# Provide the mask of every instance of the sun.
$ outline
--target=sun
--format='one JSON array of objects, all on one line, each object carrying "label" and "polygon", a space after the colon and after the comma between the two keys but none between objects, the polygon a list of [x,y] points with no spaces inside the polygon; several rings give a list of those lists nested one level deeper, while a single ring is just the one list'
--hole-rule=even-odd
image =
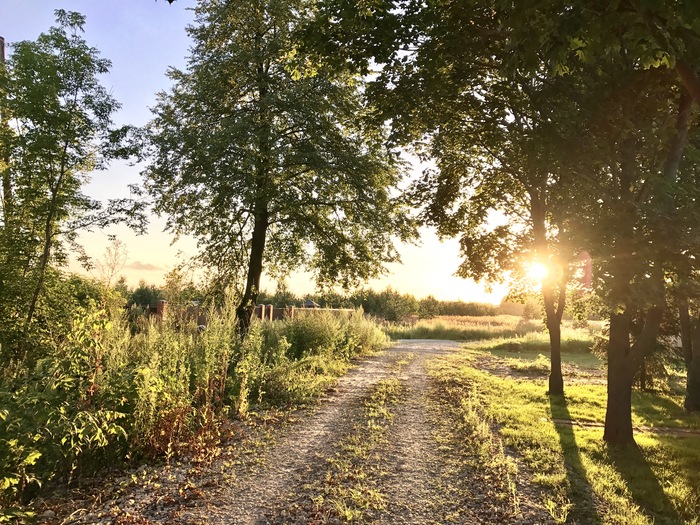
[{"label": "sun", "polygon": [[526,275],[528,278],[530,280],[537,283],[542,283],[546,279],[549,274],[549,268],[545,265],[541,263],[537,262],[531,262],[526,267]]}]

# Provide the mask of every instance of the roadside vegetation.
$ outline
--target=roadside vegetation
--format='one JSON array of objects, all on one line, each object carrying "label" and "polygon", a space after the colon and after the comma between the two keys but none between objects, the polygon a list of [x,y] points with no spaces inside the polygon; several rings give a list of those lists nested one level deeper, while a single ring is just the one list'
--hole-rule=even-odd
[{"label": "roadside vegetation", "polygon": [[431,370],[436,384],[433,393],[442,415],[438,423],[453,445],[467,457],[479,443],[489,458],[499,458],[489,452],[500,443],[514,454],[521,471],[511,476],[531,481],[542,489],[542,504],[556,521],[562,523],[624,523],[634,524],[667,523],[698,523],[697,510],[700,506],[700,416],[683,409],[685,391],[682,362],[667,362],[668,374],[655,390],[647,392],[635,389],[632,400],[637,447],[620,449],[606,445],[602,440],[606,401],[605,362],[582,346],[584,340],[592,347],[594,335],[583,336],[587,331],[564,328],[562,344],[562,366],[569,385],[565,396],[545,396],[549,368],[547,339],[540,334],[531,333],[521,337],[486,339],[465,344],[462,352],[440,360]]},{"label": "roadside vegetation", "polygon": [[246,339],[239,336],[231,300],[210,314],[206,329],[199,328],[194,321],[183,321],[173,310],[162,320],[143,316],[131,321],[118,309],[111,312],[94,304],[75,309],[71,322],[55,327],[54,339],[48,340],[32,366],[15,367],[12,374],[6,372],[0,384],[0,519],[28,517],[20,505],[38,496],[43,486],[49,482],[73,483],[106,467],[156,457],[174,458],[194,440],[201,443],[216,442],[221,424],[229,417],[245,418],[251,407],[287,407],[311,402],[350,368],[352,358],[380,350],[388,339],[377,326],[358,311],[339,316],[327,314],[302,315],[293,320],[253,323]]}]

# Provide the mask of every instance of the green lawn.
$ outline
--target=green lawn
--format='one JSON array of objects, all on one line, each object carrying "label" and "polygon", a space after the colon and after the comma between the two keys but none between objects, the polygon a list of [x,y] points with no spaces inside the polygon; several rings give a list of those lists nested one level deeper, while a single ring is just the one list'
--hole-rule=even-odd
[{"label": "green lawn", "polygon": [[[621,451],[608,448],[602,440],[606,401],[605,376],[600,359],[565,342],[564,348],[575,349],[563,353],[566,397],[551,397],[545,394],[547,387],[546,360],[540,347],[521,344],[516,353],[507,345],[515,340],[492,340],[465,344],[462,352],[442,359],[432,369],[441,396],[456,420],[474,417],[473,411],[496,430],[505,444],[518,452],[532,471],[534,481],[544,489],[547,495],[541,503],[561,522],[586,524],[591,523],[629,524],[700,523],[700,415],[686,413],[682,407],[682,396],[676,394],[635,392],[633,400],[633,421],[635,426],[694,429],[698,435],[669,435],[636,430],[637,448]],[[573,420],[582,424],[565,424],[553,420]]]}]

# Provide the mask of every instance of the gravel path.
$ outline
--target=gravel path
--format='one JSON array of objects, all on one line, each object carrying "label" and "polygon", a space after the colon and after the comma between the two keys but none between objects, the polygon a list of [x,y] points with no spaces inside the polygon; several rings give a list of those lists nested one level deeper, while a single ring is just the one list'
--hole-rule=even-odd
[{"label": "gravel path", "polygon": [[[328,511],[328,500],[318,506],[319,488],[335,482],[329,475],[329,464],[344,460],[350,443],[367,428],[366,404],[369,395],[379,384],[391,378],[398,378],[402,394],[391,408],[384,432],[360,465],[361,475],[372,479],[364,480],[380,494],[377,505],[353,520],[359,523],[395,524],[474,523],[495,523],[503,520],[490,521],[475,505],[486,498],[487,491],[447,464],[451,462],[436,437],[436,410],[431,407],[430,380],[427,370],[430,361],[458,349],[459,343],[433,340],[400,341],[377,356],[366,359],[340,380],[335,388],[318,406],[301,412],[290,425],[277,425],[271,435],[249,436],[244,447],[233,445],[230,450],[247,449],[244,453],[221,453],[218,458],[203,466],[188,461],[143,473],[144,482],[136,484],[122,481],[123,488],[100,501],[94,501],[67,517],[51,516],[45,523],[142,524],[147,525],[156,523],[234,525],[345,523],[341,511]],[[545,523],[547,517],[536,512],[526,520],[507,520],[511,523]]]},{"label": "gravel path", "polygon": [[[374,385],[387,377],[400,356],[399,347],[393,347],[390,351],[383,352],[380,356],[365,361],[340,380],[334,392],[308,417],[303,417],[267,453],[261,468],[253,470],[242,476],[235,482],[216,491],[207,497],[207,505],[184,513],[182,517],[187,522],[196,523],[249,525],[272,522],[285,517],[288,499],[303,490],[303,486],[310,481],[310,477],[323,471],[326,459],[334,453],[336,443],[351,431],[361,406],[360,401]],[[308,516],[296,516],[295,521],[304,521]]]},{"label": "gravel path", "polygon": [[378,521],[380,523],[413,524],[433,524],[441,513],[439,508],[443,495],[440,480],[444,478],[443,463],[438,453],[433,436],[434,429],[429,421],[426,413],[429,393],[429,380],[426,363],[431,358],[459,347],[452,342],[436,341],[402,341],[395,350],[408,351],[416,355],[399,378],[407,385],[408,394],[404,402],[397,408],[387,448],[383,455],[387,477],[384,485],[387,497],[387,508]]}]

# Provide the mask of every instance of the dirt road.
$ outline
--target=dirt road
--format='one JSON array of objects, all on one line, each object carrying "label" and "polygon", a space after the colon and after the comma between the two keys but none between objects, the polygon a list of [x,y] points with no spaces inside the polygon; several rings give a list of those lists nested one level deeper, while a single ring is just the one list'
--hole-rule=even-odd
[{"label": "dirt road", "polygon": [[519,499],[516,510],[506,496],[498,503],[480,476],[472,477],[464,461],[455,462],[449,445],[441,437],[440,421],[430,392],[429,362],[459,348],[456,342],[424,340],[399,342],[379,355],[365,360],[339,381],[336,388],[318,406],[298,414],[294,421],[271,432],[248,436],[242,451],[218,453],[205,465],[186,462],[136,473],[101,501],[84,502],[69,516],[55,517],[51,523],[109,523],[248,524],[371,523],[422,524],[445,523],[549,523],[549,515],[526,497]]}]

